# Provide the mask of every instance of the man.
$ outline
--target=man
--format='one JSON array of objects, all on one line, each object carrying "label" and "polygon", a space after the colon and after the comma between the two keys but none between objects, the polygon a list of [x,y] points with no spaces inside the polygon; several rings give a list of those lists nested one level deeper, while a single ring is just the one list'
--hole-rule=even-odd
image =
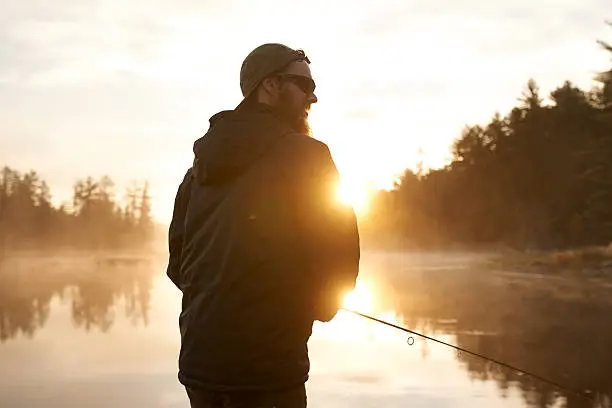
[{"label": "man", "polygon": [[310,368],[307,345],[315,319],[327,323],[340,309],[342,296],[354,288],[358,272],[360,253],[358,230],[354,211],[337,200],[338,173],[327,146],[309,136],[308,111],[317,100],[308,57],[301,51],[279,44],[264,44],[251,52],[242,63],[240,84],[244,99],[236,109],[220,112],[211,117],[208,133],[194,143],[194,161],[178,190],[169,235],[170,255],[167,274],[183,293],[182,310],[179,320],[181,343],[179,362],[179,380],[186,388],[192,407],[305,408],[306,404],[305,386]]}]

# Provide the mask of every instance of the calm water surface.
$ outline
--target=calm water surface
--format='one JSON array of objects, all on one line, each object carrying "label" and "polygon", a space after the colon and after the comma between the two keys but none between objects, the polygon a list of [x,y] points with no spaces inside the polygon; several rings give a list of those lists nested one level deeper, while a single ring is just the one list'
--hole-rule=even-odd
[{"label": "calm water surface", "polygon": [[[352,308],[546,376],[576,388],[587,389],[597,396],[597,406],[549,386],[434,342],[430,342],[341,311],[331,323],[315,325],[309,344],[312,368],[308,388],[309,407],[498,407],[609,406],[612,393],[612,312],[610,285],[599,283],[577,288],[575,283],[557,279],[540,280],[478,269],[475,255],[365,253],[358,287],[346,302]],[[5,262],[0,270],[0,406],[13,408],[62,407],[188,407],[186,396],[176,377],[179,337],[177,320],[180,309],[180,294],[164,276],[164,259],[66,258],[13,259]]]}]

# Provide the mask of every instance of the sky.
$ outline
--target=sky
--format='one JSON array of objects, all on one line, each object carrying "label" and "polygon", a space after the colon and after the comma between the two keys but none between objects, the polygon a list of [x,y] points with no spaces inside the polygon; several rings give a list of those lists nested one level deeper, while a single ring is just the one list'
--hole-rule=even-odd
[{"label": "sky", "polygon": [[154,215],[159,222],[169,222],[176,189],[192,160],[192,143],[207,131],[209,117],[220,110],[232,109],[240,102],[239,73],[243,58],[261,43],[278,42],[307,51],[319,99],[309,115],[315,138],[328,143],[348,191],[356,195],[370,184],[387,188],[399,174],[423,160],[425,167],[442,167],[450,157],[450,147],[465,125],[486,123],[497,110],[504,114],[516,103],[529,78],[535,78],[544,96],[567,79],[588,90],[593,84],[593,75],[612,66],[609,55],[596,44],[597,39],[612,42],[612,28],[604,24],[612,18],[612,3],[608,0],[507,0],[502,3],[480,0],[288,1],[118,0],[0,0],[0,165],[23,171],[34,169],[49,185],[55,203],[70,199],[73,184],[78,178],[109,176],[116,182],[118,198],[123,198],[125,187],[133,180],[150,181]]}]

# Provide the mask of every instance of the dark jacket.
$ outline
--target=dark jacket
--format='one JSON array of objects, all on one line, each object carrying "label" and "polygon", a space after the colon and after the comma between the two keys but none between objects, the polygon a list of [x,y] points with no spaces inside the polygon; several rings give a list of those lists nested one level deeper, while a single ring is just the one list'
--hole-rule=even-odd
[{"label": "dark jacket", "polygon": [[263,104],[255,107],[221,112],[211,118],[209,131],[194,143],[194,163],[178,189],[169,235],[170,255],[167,274],[183,293],[182,310],[179,321],[182,342],[179,360],[179,379],[184,385],[194,388],[217,390],[280,389],[302,384],[308,379],[309,365],[307,346],[314,320],[330,321],[341,306],[341,295],[354,287],[358,271],[360,252],[357,224],[353,209],[340,203],[336,197],[338,173],[326,145],[310,137],[296,133]]}]

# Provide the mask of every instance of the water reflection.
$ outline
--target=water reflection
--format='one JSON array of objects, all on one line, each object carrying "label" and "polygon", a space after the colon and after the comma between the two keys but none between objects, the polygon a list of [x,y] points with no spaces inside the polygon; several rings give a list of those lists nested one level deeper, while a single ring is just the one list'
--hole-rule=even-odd
[{"label": "water reflection", "polygon": [[441,268],[428,270],[408,265],[402,261],[390,269],[392,274],[377,274],[370,277],[385,296],[374,300],[380,310],[392,308],[403,317],[401,326],[430,335],[449,333],[455,334],[452,344],[494,358],[577,390],[590,392],[596,399],[596,404],[569,392],[561,391],[553,386],[466,353],[456,352],[456,356],[472,379],[480,381],[494,381],[504,397],[513,386],[519,389],[527,406],[547,408],[564,399],[567,407],[609,407],[612,390],[612,289],[601,279],[526,276],[496,273],[476,268],[462,270]]},{"label": "water reflection", "polygon": [[148,314],[154,269],[148,259],[101,257],[88,257],[79,259],[55,259],[33,258],[9,259],[0,264],[0,341],[5,342],[20,335],[30,338],[48,321],[52,301],[56,298],[70,303],[72,321],[75,327],[89,331],[95,329],[106,333],[112,326],[117,313],[116,306],[120,300],[125,306],[124,315],[135,325],[142,322],[146,327],[149,318]]},{"label": "water reflection", "polygon": [[[399,255],[381,257],[365,255],[357,291],[347,298],[347,307],[533,372],[576,389],[589,390],[599,399],[597,405],[537,380],[464,353],[415,337],[413,345],[408,345],[409,334],[342,311],[330,324],[315,324],[311,346],[313,363],[312,392],[314,403],[320,398],[321,406],[345,406],[354,396],[355,406],[386,406],[378,401],[396,397],[398,402],[456,404],[464,398],[467,405],[493,406],[498,401],[489,395],[479,401],[470,394],[476,387],[465,380],[465,372],[474,383],[495,384],[497,394],[508,398],[509,407],[518,393],[525,406],[542,408],[563,404],[568,407],[609,407],[612,394],[612,289],[604,281],[533,277],[495,273],[472,266],[469,259],[438,256],[426,257]],[[8,260],[0,266],[0,335],[5,352],[2,356],[5,374],[0,380],[13,384],[1,391],[14,393],[14,401],[23,401],[31,395],[18,387],[31,383],[56,390],[62,375],[74,382],[93,377],[98,391],[105,384],[119,384],[128,372],[143,382],[143,389],[164,391],[179,406],[185,406],[184,393],[176,381],[175,365],[179,339],[176,321],[180,307],[180,295],[162,274],[163,261],[146,259],[90,258]],[[64,329],[72,325],[78,332],[95,331],[98,335],[83,337]],[[141,402],[99,406],[145,406]],[[22,337],[35,337],[37,341],[10,341]],[[73,401],[69,398],[49,397],[47,401]],[[137,331],[133,326],[147,326],[147,332]],[[144,380],[156,377],[155,387]]]}]

